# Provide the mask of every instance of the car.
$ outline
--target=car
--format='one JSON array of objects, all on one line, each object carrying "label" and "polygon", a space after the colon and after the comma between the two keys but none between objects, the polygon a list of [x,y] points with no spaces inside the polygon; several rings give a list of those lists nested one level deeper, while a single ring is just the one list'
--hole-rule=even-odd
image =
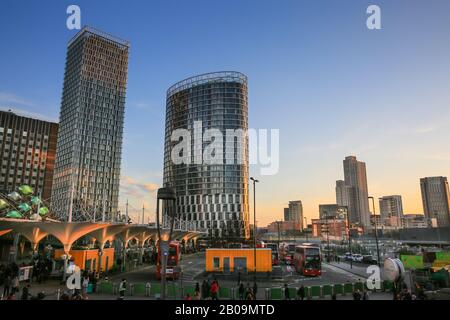
[{"label": "car", "polygon": [[362,260],[363,263],[369,264],[371,265],[376,264],[378,263],[376,259],[371,255],[363,255]]},{"label": "car", "polygon": [[363,258],[364,257],[360,254],[353,254],[352,257],[353,262],[362,262]]},{"label": "car", "polygon": [[352,256],[353,255],[347,252],[344,257],[345,261],[351,261],[353,260]]}]

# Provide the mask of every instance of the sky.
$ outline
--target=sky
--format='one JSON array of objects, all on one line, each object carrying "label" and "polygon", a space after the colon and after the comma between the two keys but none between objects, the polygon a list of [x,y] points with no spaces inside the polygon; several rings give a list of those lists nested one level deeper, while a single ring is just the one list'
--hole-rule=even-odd
[{"label": "sky", "polygon": [[[318,204],[335,202],[335,181],[343,178],[342,160],[349,155],[355,155],[360,160],[366,162],[369,192],[374,197],[396,194],[402,195],[405,213],[422,213],[419,179],[426,176],[450,176],[450,18],[450,2],[446,0],[414,1],[313,0],[307,1],[260,0],[120,1],[39,1],[1,0],[0,8],[0,107],[12,109],[48,119],[58,120],[61,99],[67,43],[78,31],[66,28],[66,8],[73,3],[81,7],[81,25],[88,25],[131,41],[129,64],[124,134],[120,206],[123,210],[127,198],[130,203],[130,214],[136,218],[144,204],[146,220],[154,221],[156,195],[155,191],[162,183],[165,101],[167,87],[185,78],[202,73],[226,70],[240,71],[249,77],[249,127],[256,129],[280,129],[280,167],[277,175],[261,176],[259,166],[250,166],[250,174],[261,181],[257,186],[257,220],[259,226],[281,219],[289,200],[302,200],[305,214],[309,220],[318,216]],[[367,8],[371,3],[381,7],[381,30],[369,30],[366,26]]]}]

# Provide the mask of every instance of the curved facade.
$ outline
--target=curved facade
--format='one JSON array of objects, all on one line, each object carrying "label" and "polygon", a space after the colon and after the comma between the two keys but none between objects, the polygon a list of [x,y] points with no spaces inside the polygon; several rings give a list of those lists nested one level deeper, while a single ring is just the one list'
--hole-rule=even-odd
[{"label": "curved facade", "polygon": [[[198,229],[207,229],[210,236],[218,238],[247,238],[249,234],[248,181],[248,121],[247,76],[237,72],[217,72],[197,76],[186,79],[170,87],[167,92],[165,134],[164,171],[164,186],[176,188],[177,195],[177,211],[181,220],[195,224]],[[186,129],[190,134],[187,144],[191,148],[181,152],[186,161],[177,165],[172,159],[173,148],[181,141],[173,138],[173,132],[178,129]],[[224,160],[221,162],[208,163],[205,151],[209,143],[214,140],[220,144],[211,154]],[[218,129],[223,135],[223,140],[205,139],[205,132]],[[228,136],[228,132],[245,133],[240,135]],[[231,147],[235,153],[229,154]],[[201,132],[197,127],[201,123]],[[197,125],[196,132],[193,128]]]}]

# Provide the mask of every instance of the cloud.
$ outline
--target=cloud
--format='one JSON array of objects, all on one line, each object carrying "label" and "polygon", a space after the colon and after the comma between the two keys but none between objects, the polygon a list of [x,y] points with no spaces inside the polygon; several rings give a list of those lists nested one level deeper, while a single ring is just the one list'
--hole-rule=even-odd
[{"label": "cloud", "polygon": [[32,106],[36,105],[32,102],[14,94],[5,92],[0,92],[0,104],[9,105],[13,104],[32,107]]},{"label": "cloud", "polygon": [[153,193],[160,187],[157,184],[149,182],[147,183],[141,182],[131,177],[127,176],[123,176],[121,179],[121,185],[120,183],[121,192],[122,194],[137,198],[144,198]]},{"label": "cloud", "polygon": [[416,133],[419,133],[420,134],[433,132],[437,130],[437,127],[435,126],[429,126],[427,127],[421,127],[417,129],[416,128]]}]

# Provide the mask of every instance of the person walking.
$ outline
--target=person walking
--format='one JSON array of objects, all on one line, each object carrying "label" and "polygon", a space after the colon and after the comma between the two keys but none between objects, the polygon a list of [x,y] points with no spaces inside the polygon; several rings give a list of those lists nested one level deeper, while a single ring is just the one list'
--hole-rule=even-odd
[{"label": "person walking", "polygon": [[15,294],[19,292],[19,279],[17,275],[15,275],[12,279],[11,286],[12,290],[11,291]]},{"label": "person walking", "polygon": [[364,290],[362,298],[362,300],[369,300],[369,292],[366,290]]},{"label": "person walking", "polygon": [[252,292],[255,300],[256,300],[257,291],[258,291],[257,283],[255,281],[254,283]]},{"label": "person walking", "polygon": [[286,283],[284,285],[284,299],[286,300],[290,300],[290,294],[289,289]]},{"label": "person walking", "polygon": [[214,300],[218,300],[218,296],[219,286],[217,281],[215,280],[214,280],[211,285],[210,294],[211,292],[211,299]]},{"label": "person walking", "polygon": [[124,300],[124,298],[127,286],[127,282],[126,279],[123,278],[121,282],[120,281],[119,290],[119,298],[117,299],[121,300]]},{"label": "person walking", "polygon": [[248,288],[246,295],[246,300],[255,300],[255,297],[253,292],[251,288]]},{"label": "person walking", "polygon": [[204,279],[202,285],[201,294],[202,300],[206,299],[208,297],[208,293],[209,289],[207,283],[206,279],[205,281]]},{"label": "person walking", "polygon": [[6,299],[8,297],[11,290],[11,284],[12,280],[10,275],[8,274],[7,274],[4,279],[3,286],[4,284],[3,297]]},{"label": "person walking", "polygon": [[239,299],[242,300],[244,300],[245,288],[243,283],[240,283],[238,291],[239,295]]},{"label": "person walking", "polygon": [[305,296],[305,289],[303,285],[300,286],[302,287],[299,287],[297,291],[297,295],[299,300],[304,300]]},{"label": "person walking", "polygon": [[353,293],[353,299],[356,300],[361,300],[361,294],[359,289],[357,290]]},{"label": "person walking", "polygon": [[87,298],[89,282],[89,277],[86,273],[84,277],[83,276],[82,289],[82,294],[83,298]]}]

